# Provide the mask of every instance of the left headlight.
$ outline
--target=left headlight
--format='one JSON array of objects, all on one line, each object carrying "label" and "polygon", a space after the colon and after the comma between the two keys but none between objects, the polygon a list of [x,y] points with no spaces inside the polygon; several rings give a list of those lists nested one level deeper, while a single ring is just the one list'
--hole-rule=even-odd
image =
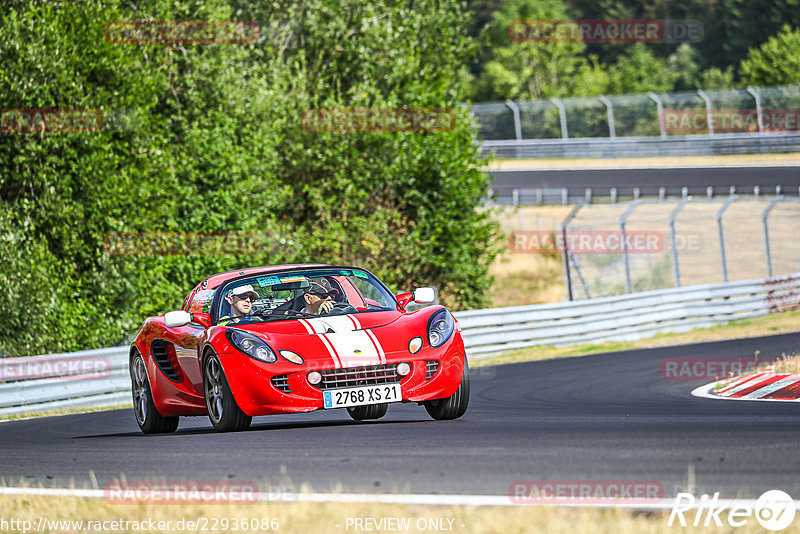
[{"label": "left headlight", "polygon": [[454,330],[454,318],[446,309],[442,309],[431,316],[428,325],[428,340],[431,347],[439,347],[451,336]]},{"label": "left headlight", "polygon": [[250,357],[266,363],[273,363],[277,361],[277,357],[273,350],[262,340],[256,336],[239,330],[228,330],[226,333],[231,344],[239,350]]}]

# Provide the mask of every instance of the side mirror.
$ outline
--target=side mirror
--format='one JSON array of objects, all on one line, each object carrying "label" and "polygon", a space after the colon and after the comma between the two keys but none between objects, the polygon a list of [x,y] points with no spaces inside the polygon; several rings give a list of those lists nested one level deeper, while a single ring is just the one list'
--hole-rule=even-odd
[{"label": "side mirror", "polygon": [[398,293],[396,296],[397,299],[401,308],[405,308],[413,299],[413,293],[409,292],[404,292],[402,293]]},{"label": "side mirror", "polygon": [[206,313],[192,313],[192,321],[199,324],[205,328],[210,328],[211,322],[210,314]]},{"label": "side mirror", "polygon": [[164,317],[165,317],[164,321],[166,326],[172,328],[184,326],[192,321],[192,314],[183,310],[167,312]]},{"label": "side mirror", "polygon": [[413,292],[413,299],[415,303],[420,304],[429,304],[435,302],[435,293],[433,287],[424,287],[418,288]]}]

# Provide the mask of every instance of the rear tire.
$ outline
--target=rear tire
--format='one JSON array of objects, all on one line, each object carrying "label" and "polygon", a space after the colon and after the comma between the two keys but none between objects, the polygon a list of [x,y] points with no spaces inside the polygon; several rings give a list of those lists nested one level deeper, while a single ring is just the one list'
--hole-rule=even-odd
[{"label": "rear tire", "polygon": [[383,404],[369,405],[365,406],[349,407],[347,409],[348,413],[353,419],[358,421],[374,419],[379,419],[387,413],[388,404]]},{"label": "rear tire", "polygon": [[247,415],[240,409],[233,396],[218,357],[214,354],[210,354],[204,362],[203,371],[204,394],[209,418],[215,430],[219,432],[235,432],[246,430],[251,425],[252,417]]},{"label": "rear tire", "polygon": [[132,395],[135,417],[142,432],[146,434],[173,433],[179,425],[179,416],[164,417],[156,410],[143,357],[137,351],[131,361],[130,370],[132,385]]},{"label": "rear tire", "polygon": [[452,420],[461,417],[466,411],[469,403],[470,387],[470,379],[468,363],[465,357],[461,384],[455,393],[451,396],[446,398],[427,401],[424,402],[425,409],[435,420]]}]

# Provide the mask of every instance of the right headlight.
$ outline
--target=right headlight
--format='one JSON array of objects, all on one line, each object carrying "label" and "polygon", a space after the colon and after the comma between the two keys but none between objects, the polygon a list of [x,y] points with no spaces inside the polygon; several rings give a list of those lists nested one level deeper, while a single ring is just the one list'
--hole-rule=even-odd
[{"label": "right headlight", "polygon": [[439,347],[451,336],[454,330],[454,318],[446,309],[442,309],[431,316],[428,323],[428,339],[430,347]]},{"label": "right headlight", "polygon": [[226,333],[228,339],[237,349],[250,357],[266,363],[273,363],[277,361],[277,356],[265,342],[256,336],[245,332],[233,329],[228,329]]}]

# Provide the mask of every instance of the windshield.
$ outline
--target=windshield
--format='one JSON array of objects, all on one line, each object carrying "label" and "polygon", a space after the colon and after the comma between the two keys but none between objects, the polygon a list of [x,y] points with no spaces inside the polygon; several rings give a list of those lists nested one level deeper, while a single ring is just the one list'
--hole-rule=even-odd
[{"label": "windshield", "polygon": [[340,315],[378,311],[396,310],[397,305],[393,295],[374,277],[364,270],[335,268],[255,275],[251,277],[240,279],[220,287],[219,324],[273,320],[281,320],[306,317]]}]

